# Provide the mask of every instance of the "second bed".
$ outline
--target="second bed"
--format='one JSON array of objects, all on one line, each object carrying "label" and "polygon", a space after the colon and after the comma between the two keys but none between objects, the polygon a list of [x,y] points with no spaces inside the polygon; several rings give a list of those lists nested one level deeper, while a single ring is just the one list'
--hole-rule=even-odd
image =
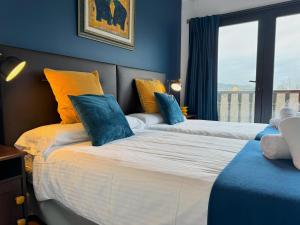
[{"label": "second bed", "polygon": [[196,135],[209,136],[245,140],[260,140],[263,135],[270,134],[275,134],[279,132],[276,128],[271,127],[269,124],[253,123],[224,122],[219,121],[197,120],[189,120],[185,119],[184,122],[179,123],[172,125],[166,124],[160,114],[155,114],[137,113],[130,115],[143,121],[148,129],[153,130],[167,131],[170,132],[183,133]]}]

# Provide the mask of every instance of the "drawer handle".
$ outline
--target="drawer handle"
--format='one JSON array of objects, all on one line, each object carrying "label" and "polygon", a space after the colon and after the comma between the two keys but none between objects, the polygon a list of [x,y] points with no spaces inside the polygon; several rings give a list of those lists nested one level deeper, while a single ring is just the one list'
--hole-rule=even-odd
[{"label": "drawer handle", "polygon": [[26,225],[26,221],[23,217],[23,219],[18,219],[17,221],[17,225]]},{"label": "drawer handle", "polygon": [[25,197],[23,196],[19,196],[15,198],[17,206],[18,205],[22,205],[24,203],[25,199]]}]

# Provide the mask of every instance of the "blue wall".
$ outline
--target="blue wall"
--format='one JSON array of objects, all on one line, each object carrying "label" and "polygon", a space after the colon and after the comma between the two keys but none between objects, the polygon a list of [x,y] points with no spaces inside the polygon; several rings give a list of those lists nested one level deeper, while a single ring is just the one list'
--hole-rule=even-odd
[{"label": "blue wall", "polygon": [[83,38],[77,36],[77,0],[50,0],[46,1],[36,0],[5,0],[0,2],[0,42],[1,44],[60,54],[105,62],[132,67],[140,68],[162,72],[166,72],[169,78],[178,78],[180,71],[181,4],[181,0],[136,0],[136,27],[135,35],[136,39],[134,51],[131,51]]}]

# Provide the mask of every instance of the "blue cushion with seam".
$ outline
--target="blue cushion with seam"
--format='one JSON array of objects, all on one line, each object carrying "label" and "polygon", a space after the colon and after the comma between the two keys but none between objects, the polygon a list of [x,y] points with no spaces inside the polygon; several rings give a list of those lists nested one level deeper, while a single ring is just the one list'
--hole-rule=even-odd
[{"label": "blue cushion with seam", "polygon": [[173,95],[164,94],[155,92],[156,101],[157,101],[160,111],[161,114],[167,124],[172,125],[185,121],[181,110],[177,101]]},{"label": "blue cushion with seam", "polygon": [[113,95],[91,95],[87,95],[73,96],[69,96],[72,103],[91,140],[93,146],[100,146],[115,140],[125,138],[134,135],[127,121],[123,112],[115,99]]}]

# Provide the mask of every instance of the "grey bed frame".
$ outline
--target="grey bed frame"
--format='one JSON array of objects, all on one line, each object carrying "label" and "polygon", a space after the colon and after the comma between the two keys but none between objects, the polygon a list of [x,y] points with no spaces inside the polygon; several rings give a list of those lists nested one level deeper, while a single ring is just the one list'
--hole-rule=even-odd
[{"label": "grey bed frame", "polygon": [[[26,131],[44,125],[58,123],[60,120],[57,110],[57,104],[49,84],[45,79],[43,73],[44,68],[49,68],[63,70],[88,71],[99,70],[101,83],[105,93],[114,95],[125,114],[142,112],[141,107],[134,81],[135,78],[144,79],[158,79],[165,83],[166,81],[166,75],[161,72],[156,72],[133,68],[95,61],[29,50],[2,45],[0,45],[0,53],[9,56],[15,56],[27,61],[27,66],[20,76],[12,82],[8,83],[1,82],[1,89],[0,96],[2,96],[0,103],[2,107],[2,114],[0,120],[0,125],[3,129],[2,136],[2,144],[9,145],[13,145],[19,136]],[[32,214],[38,214],[49,225],[94,225],[94,223],[77,215],[60,203],[51,200],[37,203],[31,186],[29,188],[28,199],[30,203],[29,210]]]}]

